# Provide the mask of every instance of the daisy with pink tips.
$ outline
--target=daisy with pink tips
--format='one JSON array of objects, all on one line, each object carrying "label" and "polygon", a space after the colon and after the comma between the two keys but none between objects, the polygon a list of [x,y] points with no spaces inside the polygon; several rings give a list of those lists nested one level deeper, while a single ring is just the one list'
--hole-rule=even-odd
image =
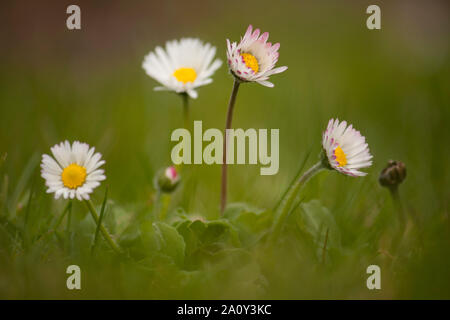
[{"label": "daisy with pink tips", "polygon": [[273,45],[267,41],[269,37],[268,31],[261,34],[259,29],[254,30],[250,24],[244,36],[238,44],[235,42],[231,43],[227,38],[227,59],[230,70],[235,77],[244,82],[255,82],[268,87],[274,87],[274,84],[268,81],[269,77],[274,74],[280,73],[286,70],[286,66],[274,68],[279,56],[278,50],[280,46],[279,42]]},{"label": "daisy with pink tips", "polygon": [[[250,24],[244,36],[238,44],[235,42],[231,43],[227,38],[227,60],[230,71],[234,77],[234,82],[232,92],[230,97],[226,119],[225,130],[226,134],[231,127],[232,123],[232,116],[239,87],[241,83],[250,82],[256,82],[264,86],[270,87],[274,87],[274,84],[268,81],[269,77],[274,74],[280,73],[286,70],[286,66],[274,68],[279,56],[278,50],[280,46],[279,42],[274,45],[267,41],[269,37],[269,33],[265,32],[261,34],[259,29],[254,30]],[[225,210],[227,199],[227,153],[228,135],[224,141],[223,154],[221,194],[221,205],[220,203],[221,214]]]},{"label": "daisy with pink tips", "polygon": [[329,166],[337,171],[350,176],[365,176],[367,173],[359,171],[359,169],[369,167],[372,165],[372,156],[369,151],[369,149],[364,136],[351,125],[347,125],[346,121],[339,122],[339,120],[330,119],[327,128],[323,134],[322,145],[328,161]]},{"label": "daisy with pink tips", "polygon": [[364,136],[345,121],[339,122],[339,119],[330,119],[328,125],[322,136],[322,149],[320,160],[296,179],[281,200],[275,216],[271,234],[270,236],[274,241],[281,234],[289,213],[292,209],[299,192],[306,183],[315,175],[323,169],[335,170],[343,174],[356,177],[361,176],[365,176],[367,173],[358,170],[372,166],[372,156],[370,153],[368,145]]}]

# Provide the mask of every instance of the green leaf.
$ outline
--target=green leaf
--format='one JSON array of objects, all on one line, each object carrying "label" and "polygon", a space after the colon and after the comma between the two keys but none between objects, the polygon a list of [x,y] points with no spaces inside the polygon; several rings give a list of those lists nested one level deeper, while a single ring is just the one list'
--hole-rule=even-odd
[{"label": "green leaf", "polygon": [[188,257],[190,266],[195,266],[212,257],[217,252],[225,248],[240,246],[239,238],[236,230],[228,220],[222,219],[210,221],[197,219],[193,220],[186,219],[185,221],[176,221],[176,227],[178,231],[183,237],[186,244],[186,256]]},{"label": "green leaf", "polygon": [[228,221],[222,220],[210,221],[205,223],[205,222],[198,220],[195,221],[190,224],[190,229],[194,231],[200,241],[203,243],[228,242],[229,240],[233,241],[234,240],[232,236],[230,238],[231,232],[231,227]]},{"label": "green leaf", "polygon": [[260,214],[264,212],[264,210],[251,205],[243,202],[238,202],[240,203],[232,203],[228,204],[223,216],[225,218],[232,220],[239,216],[243,212],[254,212],[252,213]]},{"label": "green leaf", "polygon": [[[341,249],[341,239],[340,232],[333,215],[326,207],[321,204],[319,200],[312,200],[306,203],[301,203],[300,210],[296,210],[293,214],[293,218],[295,219],[297,226],[303,234],[309,235],[311,237],[319,258],[322,254],[326,238],[326,248],[327,252]],[[328,237],[327,234],[327,229],[328,231]]]},{"label": "green leaf", "polygon": [[252,206],[245,203],[233,203],[228,206],[224,214],[224,218],[228,218],[233,225],[237,228],[241,242],[246,246],[250,246],[254,244],[269,231],[272,221],[273,216],[270,211],[266,211]]},{"label": "green leaf", "polygon": [[134,245],[139,242],[141,234],[139,225],[137,224],[131,224],[123,231],[118,240],[120,246],[126,248],[126,247],[130,247]]},{"label": "green leaf", "polygon": [[183,237],[178,232],[176,228],[163,222],[152,222],[148,220],[143,222],[140,226],[136,225],[132,225],[128,227],[119,239],[119,243],[124,247],[128,249],[131,255],[138,259],[152,259],[161,256],[169,257],[177,266],[182,267],[185,255],[185,242]]},{"label": "green leaf", "polygon": [[[119,205],[112,200],[108,200],[106,205],[108,209],[108,213],[105,217],[104,221],[105,225],[112,234],[121,234],[129,226],[131,221],[134,216],[133,213]],[[99,210],[99,207],[96,209]]]},{"label": "green leaf", "polygon": [[165,254],[173,259],[177,265],[182,266],[184,261],[185,251],[185,245],[184,238],[178,233],[177,229],[163,222],[154,222],[153,227],[156,235],[159,242],[159,251]]}]

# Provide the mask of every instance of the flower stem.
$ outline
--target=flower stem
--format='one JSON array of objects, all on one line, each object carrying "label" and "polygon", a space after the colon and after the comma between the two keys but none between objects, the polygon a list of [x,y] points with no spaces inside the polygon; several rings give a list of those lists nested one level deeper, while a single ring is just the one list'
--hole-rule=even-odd
[{"label": "flower stem", "polygon": [[[179,94],[182,100],[183,116],[183,128],[187,130],[189,130],[190,125],[189,122],[189,97],[187,93],[184,92]],[[183,162],[179,163],[181,164],[176,165],[177,170],[181,171],[183,166]]]},{"label": "flower stem", "polygon": [[227,158],[228,130],[226,130],[231,128],[233,112],[237,94],[240,85],[240,81],[235,78],[232,91],[229,102],[226,121],[225,132],[225,140],[223,146],[223,155],[222,172],[221,195],[221,204],[220,208],[221,210],[221,214],[223,214],[226,205],[227,199]]},{"label": "flower stem", "polygon": [[72,210],[72,200],[69,200],[70,205],[68,205],[67,210],[67,222],[66,229],[65,231],[67,240],[66,244],[66,248],[69,253],[71,252],[73,247],[73,243],[71,235],[71,228]]},{"label": "flower stem", "polygon": [[400,198],[398,185],[392,185],[389,189],[397,214],[400,227],[399,231],[394,238],[393,244],[394,245],[392,250],[398,252],[401,248],[404,241],[407,236],[407,230],[408,218],[402,204],[401,198]]},{"label": "flower stem", "polygon": [[[119,247],[112,238],[102,223],[100,223],[99,227],[101,232],[103,236],[110,246],[116,253],[121,254],[121,250]],[[91,200],[85,200],[85,202],[96,224],[97,226],[99,222],[99,217],[93,205]]]},{"label": "flower stem", "polygon": [[164,221],[167,215],[167,213],[171,198],[171,196],[170,194],[166,194],[161,197],[161,207],[159,215],[159,219],[160,221]]},{"label": "flower stem", "polygon": [[389,188],[390,192],[392,198],[397,211],[398,211],[401,224],[404,226],[406,223],[407,218],[405,212],[403,208],[402,202],[399,194],[398,185],[396,185]]},{"label": "flower stem", "polygon": [[156,192],[153,204],[153,218],[155,221],[158,220],[160,211],[162,193],[159,187],[158,187],[156,191]]},{"label": "flower stem", "polygon": [[296,198],[300,190],[309,179],[321,170],[325,168],[322,161],[319,161],[303,174],[290,188],[287,193],[285,198],[282,202],[276,215],[275,220],[270,238],[273,240],[277,239],[283,228],[285,221],[294,201]]},{"label": "flower stem", "polygon": [[181,95],[183,103],[183,114],[184,128],[187,129],[188,129],[189,125],[189,97],[186,93],[182,93]]}]

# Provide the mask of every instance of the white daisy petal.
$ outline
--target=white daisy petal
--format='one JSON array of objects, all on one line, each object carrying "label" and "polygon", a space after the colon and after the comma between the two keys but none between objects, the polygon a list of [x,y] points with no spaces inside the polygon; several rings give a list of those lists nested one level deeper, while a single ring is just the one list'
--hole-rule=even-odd
[{"label": "white daisy petal", "polygon": [[153,90],[156,91],[169,91],[171,90],[165,87],[157,86],[159,87],[154,87]]},{"label": "white daisy petal", "polygon": [[198,97],[198,93],[194,90],[191,89],[187,91],[187,93],[191,98],[196,99]]},{"label": "white daisy petal", "polygon": [[274,84],[268,81],[261,80],[263,81],[257,81],[258,83],[264,86],[269,87],[274,87]]},{"label": "white daisy petal", "polygon": [[101,154],[99,153],[95,153],[91,158],[85,165],[85,167],[88,173],[90,173],[103,164],[104,164],[104,160],[100,161],[101,157]]},{"label": "white daisy petal", "polygon": [[53,158],[46,154],[45,153],[42,157],[42,162],[41,167],[45,167],[48,171],[56,174],[60,174],[62,171],[61,167],[60,166]]}]

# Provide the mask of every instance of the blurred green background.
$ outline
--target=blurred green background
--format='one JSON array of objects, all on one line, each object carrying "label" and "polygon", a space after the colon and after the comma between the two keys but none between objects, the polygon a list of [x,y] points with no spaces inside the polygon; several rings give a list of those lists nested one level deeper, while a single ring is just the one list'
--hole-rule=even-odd
[{"label": "blurred green background", "polygon": [[[288,65],[288,71],[272,77],[273,89],[254,84],[242,84],[237,100],[233,123],[234,128],[280,128],[280,170],[276,176],[259,176],[260,166],[236,165],[229,167],[229,201],[247,203],[259,208],[272,208],[306,159],[306,166],[313,164],[320,150],[321,134],[330,118],[338,117],[351,123],[366,136],[375,161],[365,178],[345,177],[333,172],[322,173],[312,181],[304,193],[305,202],[316,198],[334,217],[343,248],[332,264],[324,267],[304,259],[297,260],[288,247],[294,243],[279,248],[274,265],[261,272],[268,283],[262,292],[243,284],[258,272],[230,263],[220,262],[227,271],[207,285],[202,285],[206,278],[200,273],[191,287],[184,287],[174,280],[172,270],[163,267],[151,281],[137,269],[123,266],[107,254],[95,260],[81,254],[66,255],[63,251],[46,256],[47,248],[31,249],[3,235],[0,250],[0,298],[367,298],[450,298],[449,143],[450,139],[449,4],[444,1],[377,1],[381,8],[382,30],[366,29],[366,9],[372,1],[140,1],[76,2],[81,8],[82,30],[68,31],[65,24],[68,1],[41,1],[32,3],[21,1],[2,1],[0,13],[0,155],[8,153],[0,169],[2,192],[2,233],[13,215],[35,217],[33,227],[42,231],[50,218],[62,211],[64,200],[55,201],[44,192],[44,181],[39,175],[39,156],[64,139],[86,141],[104,155],[107,181],[93,193],[94,202],[100,205],[107,184],[110,198],[129,216],[152,207],[154,198],[153,177],[157,170],[170,164],[171,131],[182,126],[181,98],[174,94],[152,91],[157,83],[146,75],[141,66],[145,54],[169,40],[184,37],[198,37],[217,46],[217,57],[226,62],[226,38],[237,42],[250,24],[270,33],[269,41],[281,43],[279,65]],[[215,220],[219,215],[220,165],[187,166],[183,184],[172,198],[169,213],[180,206],[187,214]],[[390,158],[406,163],[408,175],[400,190],[403,203],[411,217],[412,240],[395,255],[383,246],[396,235],[396,214],[387,191],[378,185],[378,175]],[[225,63],[214,75],[212,84],[198,89],[199,97],[191,102],[191,120],[203,120],[203,128],[223,128],[232,80]],[[80,263],[86,279],[80,293],[65,289],[65,268],[68,263]],[[382,290],[369,291],[365,285],[365,268],[371,264],[382,265]],[[74,209],[82,219],[86,208],[76,203]],[[252,256],[262,252],[254,249]]]}]

